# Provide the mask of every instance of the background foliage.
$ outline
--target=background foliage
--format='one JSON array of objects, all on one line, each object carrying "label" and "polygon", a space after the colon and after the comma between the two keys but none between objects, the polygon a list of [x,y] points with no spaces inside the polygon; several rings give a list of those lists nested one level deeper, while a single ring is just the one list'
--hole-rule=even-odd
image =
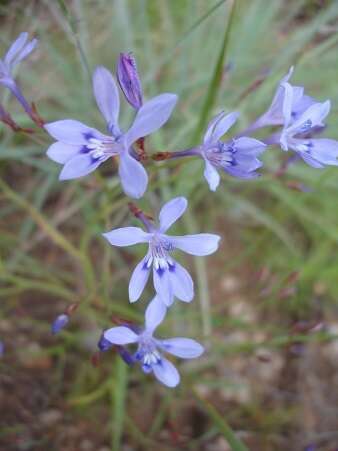
[{"label": "background foliage", "polygon": [[[337,219],[338,169],[315,170],[297,162],[283,176],[275,176],[285,156],[272,147],[264,156],[263,176],[258,180],[243,182],[225,176],[216,194],[210,193],[202,175],[202,162],[193,160],[146,164],[151,177],[148,193],[138,205],[154,215],[164,201],[181,194],[189,198],[189,212],[176,228],[176,233],[215,232],[223,236],[221,250],[207,259],[188,259],[183,263],[193,271],[196,282],[196,298],[189,307],[177,302],[160,331],[164,335],[188,335],[205,343],[208,353],[200,360],[181,364],[182,384],[177,390],[165,389],[135,368],[130,371],[114,353],[104,354],[97,368],[90,361],[102,328],[110,326],[112,316],[142,321],[143,310],[152,293],[150,287],[136,307],[127,302],[127,285],[132,268],[143,254],[142,246],[120,251],[108,245],[100,235],[102,231],[134,223],[116,176],[116,166],[109,161],[99,172],[78,181],[60,183],[57,178],[59,167],[44,156],[50,140],[38,130],[32,135],[15,133],[1,125],[0,156],[1,165],[0,198],[0,298],[0,336],[7,350],[0,362],[2,387],[0,392],[1,416],[0,442],[5,450],[136,450],[140,449],[235,450],[301,450],[314,444],[317,450],[333,450],[338,447],[337,418],[337,358],[338,234]],[[126,0],[18,1],[0,2],[1,52],[24,29],[40,38],[40,48],[21,67],[18,75],[27,97],[34,101],[46,121],[72,117],[103,130],[104,125],[92,98],[90,75],[94,66],[100,63],[113,70],[120,51],[134,51],[147,98],[165,91],[178,93],[180,101],[169,123],[145,143],[148,152],[180,149],[199,142],[206,122],[221,109],[242,112],[236,130],[243,128],[269,105],[277,82],[293,63],[296,67],[293,82],[304,85],[309,93],[320,100],[331,99],[333,104],[327,135],[338,140],[337,42],[338,1],[236,0]],[[50,322],[72,302],[81,303],[68,329],[56,338],[50,337]],[[3,103],[21,126],[32,126],[17,104],[2,89]],[[127,125],[132,117],[132,110],[124,101],[122,123]]]}]

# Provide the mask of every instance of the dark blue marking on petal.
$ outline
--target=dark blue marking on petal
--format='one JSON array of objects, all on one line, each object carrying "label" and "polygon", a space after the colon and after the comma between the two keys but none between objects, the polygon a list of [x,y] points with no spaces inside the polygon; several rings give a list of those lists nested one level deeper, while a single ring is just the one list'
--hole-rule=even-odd
[{"label": "dark blue marking on petal", "polygon": [[151,373],[152,371],[152,366],[148,364],[143,364],[142,367],[143,372],[147,374]]},{"label": "dark blue marking on petal", "polygon": [[142,268],[142,270],[149,270],[148,263],[149,260],[146,260],[143,265]]},{"label": "dark blue marking on petal", "polygon": [[162,277],[165,271],[163,268],[159,267],[156,269],[156,271],[160,277]]},{"label": "dark blue marking on petal", "polygon": [[168,262],[169,270],[171,272],[175,272],[176,268],[175,264],[173,262],[172,264]]},{"label": "dark blue marking on petal", "polygon": [[88,141],[93,138],[95,138],[95,135],[91,132],[84,132],[83,134],[84,138]]},{"label": "dark blue marking on petal", "polygon": [[312,125],[312,122],[309,118],[308,120],[304,122],[301,126],[299,130],[299,132],[303,133],[309,131],[307,130],[311,129]]},{"label": "dark blue marking on petal", "polygon": [[140,351],[138,351],[133,355],[135,356],[133,356],[135,360],[141,361],[143,359],[144,353]]},{"label": "dark blue marking on petal", "polygon": [[96,157],[91,154],[90,156],[91,160],[91,164],[95,164],[102,159],[100,158],[102,157]]}]

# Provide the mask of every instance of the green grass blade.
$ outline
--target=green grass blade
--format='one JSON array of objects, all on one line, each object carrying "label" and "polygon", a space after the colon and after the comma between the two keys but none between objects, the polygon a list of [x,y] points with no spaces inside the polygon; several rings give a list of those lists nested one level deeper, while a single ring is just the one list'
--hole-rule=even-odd
[{"label": "green grass blade", "polygon": [[123,359],[117,358],[115,366],[115,376],[113,390],[113,398],[112,415],[113,419],[112,436],[112,451],[119,451],[121,448],[121,442],[123,431],[126,411],[125,406],[126,390],[128,382],[128,366],[121,360]]},{"label": "green grass blade", "polygon": [[206,412],[212,421],[222,434],[227,441],[230,446],[232,451],[249,451],[242,441],[238,438],[234,432],[227,423],[224,417],[222,417],[216,409],[208,402],[202,398],[194,391],[195,398],[196,398],[202,407]]},{"label": "green grass blade", "polygon": [[235,4],[236,0],[232,0],[229,4],[229,11],[228,22],[225,31],[221,49],[216,63],[212,77],[206,97],[203,105],[201,111],[200,118],[193,136],[195,142],[200,136],[201,132],[205,127],[208,121],[209,114],[213,107],[218,92],[222,81],[222,77],[224,64],[231,31],[231,27],[232,27],[235,9]]}]

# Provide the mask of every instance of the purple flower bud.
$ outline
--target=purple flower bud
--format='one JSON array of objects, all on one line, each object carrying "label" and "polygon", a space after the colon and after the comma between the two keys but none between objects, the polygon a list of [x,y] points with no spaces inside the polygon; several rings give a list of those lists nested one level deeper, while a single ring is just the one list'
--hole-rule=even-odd
[{"label": "purple flower bud", "polygon": [[5,349],[4,343],[1,341],[0,342],[0,358],[3,357]]},{"label": "purple flower bud", "polygon": [[120,356],[124,361],[126,364],[131,365],[135,363],[135,359],[132,354],[128,352],[125,348],[121,346],[117,346],[117,350]]},{"label": "purple flower bud", "polygon": [[102,334],[97,345],[100,351],[103,352],[107,351],[108,350],[113,346],[112,343],[105,339],[103,334]]},{"label": "purple flower bud", "polygon": [[141,82],[140,81],[135,60],[131,53],[121,53],[118,60],[117,69],[117,75],[118,81],[127,101],[129,102],[131,106],[137,110],[141,107],[143,103]]},{"label": "purple flower bud", "polygon": [[69,316],[65,314],[60,314],[54,321],[52,324],[51,329],[53,335],[54,333],[54,335],[58,333],[68,324],[69,320]]}]

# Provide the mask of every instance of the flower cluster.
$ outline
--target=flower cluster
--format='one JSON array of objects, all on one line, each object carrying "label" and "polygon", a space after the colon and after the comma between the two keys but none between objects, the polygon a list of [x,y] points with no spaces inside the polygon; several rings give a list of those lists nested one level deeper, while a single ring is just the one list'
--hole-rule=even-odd
[{"label": "flower cluster", "polygon": [[[37,43],[36,38],[29,42],[27,33],[22,33],[11,46],[0,64],[0,84],[11,91],[34,122],[56,140],[47,150],[48,157],[63,166],[59,176],[60,180],[76,179],[90,174],[105,162],[113,159],[118,162],[118,172],[124,194],[135,199],[141,198],[147,190],[148,176],[144,166],[145,160],[144,138],[160,129],[170,118],[178,98],[175,94],[165,93],[145,101],[135,60],[131,54],[120,54],[117,65],[117,83],[109,70],[101,66],[97,67],[93,74],[93,90],[97,105],[106,123],[106,133],[102,132],[73,119],[66,119],[45,123],[37,114],[35,106],[26,100],[13,76],[13,68],[33,51]],[[156,294],[145,310],[145,323],[144,328],[128,322],[103,331],[98,346],[103,353],[113,346],[128,365],[139,363],[144,373],[152,373],[164,385],[174,388],[179,382],[180,376],[172,362],[163,356],[163,352],[187,359],[199,357],[204,351],[203,347],[193,339],[180,337],[176,338],[160,339],[154,337],[154,331],[164,320],[175,299],[188,303],[194,299],[194,284],[189,272],[172,256],[176,250],[197,256],[208,256],[218,249],[220,238],[217,234],[206,233],[178,236],[168,234],[168,230],[184,213],[188,205],[187,198],[179,196],[164,204],[160,210],[157,224],[134,204],[130,203],[130,210],[142,222],[143,228],[131,226],[112,230],[102,235],[111,245],[120,247],[147,244],[146,254],[133,270],[129,283],[129,301],[133,303],[139,300],[152,273],[153,287]],[[212,192],[219,186],[222,171],[236,178],[251,179],[260,175],[257,171],[263,164],[260,158],[268,147],[277,146],[284,151],[291,150],[306,163],[315,168],[322,168],[327,165],[338,165],[338,141],[313,137],[325,129],[325,120],[330,110],[330,101],[319,102],[304,93],[304,88],[290,84],[293,67],[279,83],[270,107],[245,130],[227,139],[222,139],[236,122],[239,116],[237,112],[226,113],[222,111],[213,118],[207,127],[201,144],[194,147],[177,151],[153,154],[151,159],[158,160],[191,157],[201,158],[205,164],[204,175]],[[129,128],[125,132],[119,123],[120,100],[119,86],[128,104],[135,110],[135,117]],[[54,320],[51,331],[55,334],[59,332],[69,323],[69,316],[78,306],[74,304]],[[22,130],[0,104],[0,119],[17,131]],[[255,131],[264,128],[273,129],[265,139],[259,140],[251,136]],[[130,352],[131,345],[136,345],[136,351]]]}]

